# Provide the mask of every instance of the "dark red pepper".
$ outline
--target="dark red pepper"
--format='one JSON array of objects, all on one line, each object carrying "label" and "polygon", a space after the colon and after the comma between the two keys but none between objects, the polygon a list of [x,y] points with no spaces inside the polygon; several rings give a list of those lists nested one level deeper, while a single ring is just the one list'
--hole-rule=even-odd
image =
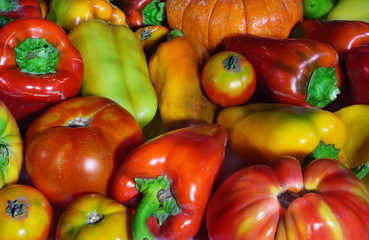
[{"label": "dark red pepper", "polygon": [[126,20],[128,24],[131,28],[135,30],[142,27],[146,26],[155,25],[162,25],[165,21],[165,16],[166,2],[162,0],[123,0],[116,5],[121,9],[122,9],[126,16]]},{"label": "dark red pepper", "polygon": [[349,50],[360,45],[369,43],[369,23],[361,21],[335,20],[330,21],[322,19],[307,19],[297,26],[295,30],[292,32],[290,37],[297,38],[304,38],[317,40],[328,44],[334,48],[339,54],[341,63],[341,67],[344,67]]},{"label": "dark red pepper", "polygon": [[247,34],[239,34],[230,38],[226,45],[226,50],[238,52],[246,57],[255,68],[257,75],[257,92],[261,92],[263,99],[268,98],[269,101],[296,105],[308,107],[323,108],[336,99],[337,96],[340,92],[342,74],[342,70],[339,65],[339,58],[337,52],[329,45],[315,40],[305,39],[280,39]]},{"label": "dark red pepper", "polygon": [[369,44],[365,44],[352,49],[349,53],[347,58],[346,69],[348,77],[351,93],[351,104],[369,104]]}]

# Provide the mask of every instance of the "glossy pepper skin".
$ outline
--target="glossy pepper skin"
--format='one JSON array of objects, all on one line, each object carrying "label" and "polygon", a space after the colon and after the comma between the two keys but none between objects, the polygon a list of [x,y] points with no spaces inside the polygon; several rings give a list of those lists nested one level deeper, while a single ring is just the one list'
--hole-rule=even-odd
[{"label": "glossy pepper skin", "polygon": [[17,19],[23,17],[42,17],[42,12],[41,7],[38,1],[36,0],[0,0],[0,16],[5,17],[7,17],[13,19]]},{"label": "glossy pepper skin", "polygon": [[149,60],[159,45],[167,40],[167,37],[170,31],[167,27],[159,25],[155,25],[153,26],[148,26],[142,27],[136,30],[135,34],[138,38],[144,50],[147,60]]},{"label": "glossy pepper skin", "polygon": [[292,157],[285,157],[270,165],[259,165],[243,168],[226,179],[216,190],[209,203],[206,216],[207,228],[210,240],[221,240],[226,239],[241,240],[310,240],[314,239],[337,240],[369,239],[369,193],[365,186],[351,171],[335,161],[325,158],[318,159],[312,162],[307,167],[302,168],[298,161]]},{"label": "glossy pepper skin", "polygon": [[79,50],[84,60],[85,65],[83,81],[81,88],[81,96],[99,96],[108,98],[118,103],[132,114],[142,127],[148,124],[155,116],[157,109],[157,99],[155,91],[151,83],[148,66],[143,49],[138,39],[130,28],[122,25],[112,25],[100,20],[89,20],[78,25],[70,32],[68,36],[73,45]]},{"label": "glossy pepper skin", "polygon": [[320,18],[325,18],[333,9],[337,4],[339,0],[302,0],[303,8],[303,19]]},{"label": "glossy pepper skin", "polygon": [[348,56],[346,66],[346,70],[350,86],[351,95],[351,104],[369,104],[369,47],[369,43],[357,47],[351,50]]},{"label": "glossy pepper skin", "polygon": [[[347,164],[350,169],[359,167],[369,162],[369,152],[367,151],[367,147],[369,144],[369,119],[368,115],[369,111],[369,104],[354,104],[342,108],[334,113],[341,119],[344,124],[346,128],[346,140],[343,148],[347,156]],[[361,179],[369,189],[369,176],[368,174]]]},{"label": "glossy pepper skin", "polygon": [[[263,164],[272,162],[282,156],[293,156],[297,158],[300,163],[319,157],[332,157],[343,163],[346,161],[345,154],[342,148],[345,142],[346,137],[345,126],[339,117],[329,111],[285,104],[274,104],[254,103],[241,106],[222,109],[218,114],[217,123],[228,129],[229,137],[229,144],[231,148],[245,160],[247,164]],[[327,156],[325,149],[330,151]],[[323,149],[318,150],[318,147],[323,147]],[[314,153],[310,155],[315,149],[317,149]]]},{"label": "glossy pepper skin", "polygon": [[163,25],[166,18],[165,14],[166,6],[166,2],[163,0],[123,0],[116,5],[121,9],[122,9],[126,16],[129,27],[135,30],[142,27],[146,26],[157,25]]},{"label": "glossy pepper skin", "polygon": [[[152,181],[168,179],[169,183],[167,191],[171,193],[172,199],[179,210],[175,213],[162,220],[161,226],[157,223],[157,219],[150,217],[150,212],[144,219],[142,215],[143,211],[142,206],[146,199],[145,192],[133,219],[133,233],[134,239],[153,239],[153,235],[158,239],[177,240],[190,239],[197,234],[203,218],[205,209],[211,193],[213,184],[223,164],[227,137],[227,130],[216,124],[201,124],[168,132],[150,140],[134,150],[126,157],[117,174],[113,183],[113,197],[119,202],[135,207],[138,203],[140,196],[138,184],[146,180]],[[147,223],[150,232],[146,232],[145,236],[138,236],[135,232],[143,233],[142,227]],[[141,225],[137,228],[137,219]],[[158,193],[153,193],[155,200]],[[141,218],[137,218],[140,211]]]},{"label": "glossy pepper skin", "polygon": [[341,67],[344,67],[349,51],[354,48],[361,45],[369,43],[369,23],[361,21],[337,20],[312,19],[308,19],[300,23],[291,34],[290,37],[297,38],[301,38],[312,39],[320,41],[328,44],[336,50],[340,57]]},{"label": "glossy pepper skin", "polygon": [[114,5],[108,0],[52,0],[50,3],[47,18],[57,23],[64,29],[68,32],[75,26],[81,23],[91,19],[99,19],[110,23],[111,24],[117,24],[127,26],[125,14],[124,15],[123,11]]},{"label": "glossy pepper skin", "polygon": [[[201,71],[209,56],[209,52],[205,46],[200,43],[185,36],[177,36],[170,40],[160,44],[156,51],[150,59],[149,64],[150,77],[158,98],[158,108],[164,125],[167,129],[172,130],[191,125],[191,124],[203,122],[210,123],[214,122],[215,113],[217,105],[209,100],[201,87]],[[172,32],[168,35],[171,36]]]},{"label": "glossy pepper skin", "polygon": [[369,5],[369,1],[365,0],[340,0],[338,4],[336,6],[330,13],[327,17],[328,20],[351,20],[364,21],[369,22],[369,11],[368,13]]},{"label": "glossy pepper skin", "polygon": [[[9,23],[0,29],[0,43],[4,46],[0,48],[0,99],[3,100],[19,124],[26,126],[42,111],[54,104],[67,99],[78,95],[82,83],[83,73],[83,61],[81,55],[77,49],[72,45],[63,29],[54,22],[41,18],[20,18]],[[49,45],[45,45],[44,39]]]},{"label": "glossy pepper skin", "polygon": [[254,67],[257,74],[257,90],[263,94],[269,101],[309,107],[322,108],[326,106],[331,102],[335,100],[340,91],[342,70],[339,65],[339,58],[337,52],[327,44],[315,40],[305,39],[282,39],[270,38],[248,34],[241,34],[231,37],[226,46],[226,50],[238,52],[246,57]]}]

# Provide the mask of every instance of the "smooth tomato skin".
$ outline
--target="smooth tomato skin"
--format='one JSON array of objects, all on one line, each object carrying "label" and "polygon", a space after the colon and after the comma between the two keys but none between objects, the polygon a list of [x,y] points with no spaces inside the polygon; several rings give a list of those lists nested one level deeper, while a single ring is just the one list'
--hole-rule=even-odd
[{"label": "smooth tomato skin", "polygon": [[[208,97],[216,104],[224,107],[241,105],[247,101],[252,95],[256,86],[256,79],[257,79],[255,70],[251,63],[242,55],[238,53],[230,51],[222,51],[210,57],[204,66],[202,72],[202,77],[201,79],[204,90]],[[232,56],[237,56],[238,58],[237,67],[230,70],[224,66],[224,61]]]},{"label": "smooth tomato skin", "polygon": [[[37,189],[28,185],[14,184],[6,187],[0,191],[0,231],[2,240],[11,240],[15,239],[20,240],[22,239],[43,240],[47,239],[52,225],[52,219],[53,215],[52,208],[47,198]],[[26,213],[13,218],[10,214],[9,216],[6,211],[9,201],[18,200],[26,205],[25,206]]]},{"label": "smooth tomato skin", "polygon": [[[112,239],[127,240],[132,239],[131,223],[133,215],[130,209],[122,204],[119,203],[113,199],[101,194],[86,194],[73,201],[62,214],[58,222],[56,232],[56,240],[72,240],[95,239]],[[88,217],[95,213],[99,214],[97,223],[85,221],[89,218]]]},{"label": "smooth tomato skin", "polygon": [[[25,141],[26,148],[25,163],[28,174],[33,184],[43,192],[51,202],[60,207],[64,208],[80,195],[85,193],[94,192],[109,195],[111,183],[117,168],[121,163],[126,154],[136,147],[144,142],[144,135],[138,123],[130,113],[118,104],[106,98],[92,97],[81,97],[68,100],[56,105],[45,112],[32,122],[26,132]],[[81,117],[90,118],[89,126],[67,126],[69,121]]]}]

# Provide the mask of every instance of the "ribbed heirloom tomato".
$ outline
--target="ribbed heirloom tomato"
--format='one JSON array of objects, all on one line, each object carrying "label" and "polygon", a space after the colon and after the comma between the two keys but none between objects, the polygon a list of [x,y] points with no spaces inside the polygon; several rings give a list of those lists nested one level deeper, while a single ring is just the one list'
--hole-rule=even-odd
[{"label": "ribbed heirloom tomato", "polygon": [[27,129],[25,138],[26,160],[25,159],[27,172],[33,184],[43,192],[51,202],[61,207],[65,207],[80,195],[89,192],[95,192],[109,195],[111,182],[117,167],[128,152],[144,142],[143,133],[138,123],[130,113],[118,104],[106,98],[90,96],[74,98],[55,105],[32,122]]}]

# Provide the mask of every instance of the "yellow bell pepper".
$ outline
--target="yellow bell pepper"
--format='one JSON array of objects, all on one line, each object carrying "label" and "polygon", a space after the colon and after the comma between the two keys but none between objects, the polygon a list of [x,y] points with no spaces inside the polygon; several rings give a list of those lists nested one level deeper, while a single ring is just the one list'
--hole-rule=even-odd
[{"label": "yellow bell pepper", "polygon": [[85,21],[92,19],[99,19],[107,22],[111,24],[117,24],[121,25],[128,26],[126,22],[126,17],[123,11],[114,5],[108,0],[51,0],[48,13],[46,17],[51,20],[57,23],[64,29],[68,32],[75,26]]},{"label": "yellow bell pepper", "polygon": [[118,103],[131,113],[142,127],[146,126],[154,117],[157,111],[157,99],[156,94],[151,82],[146,58],[142,47],[137,37],[131,29],[122,25],[111,25],[103,21],[94,19],[96,20],[89,20],[78,25],[68,34],[68,36],[73,45],[78,49],[82,56],[84,64],[84,75],[81,90],[81,96],[98,96],[108,98]]},{"label": "yellow bell pepper", "polygon": [[[341,119],[344,124],[346,128],[346,141],[343,147],[347,157],[347,164],[349,168],[353,168],[360,167],[361,165],[369,162],[369,153],[368,149],[369,143],[369,105],[361,104],[355,104],[342,108],[334,113]],[[368,174],[362,179],[368,188],[369,186],[369,176]]]},{"label": "yellow bell pepper", "polygon": [[346,136],[344,124],[334,113],[324,110],[308,108],[284,104],[274,104],[254,103],[240,106],[222,109],[219,113],[217,123],[228,129],[229,137],[229,144],[232,150],[244,159],[247,164],[267,164],[273,162],[283,156],[292,156],[297,158],[301,164],[305,164],[314,159],[328,157],[336,159],[341,163],[345,163],[346,156],[342,148],[345,142]]},{"label": "yellow bell pepper", "polygon": [[163,124],[166,129],[172,130],[191,125],[191,124],[203,122],[208,123],[212,123],[215,117],[215,113],[217,106],[207,98],[201,87],[201,70],[206,61],[209,57],[209,53],[206,47],[198,42],[185,36],[177,36],[170,40],[160,44],[156,51],[151,57],[149,63],[149,68],[150,76],[158,98],[158,107]]},{"label": "yellow bell pepper", "polygon": [[369,22],[369,1],[367,0],[340,0],[336,6],[329,14],[327,17],[328,20],[349,20],[364,21]]}]

